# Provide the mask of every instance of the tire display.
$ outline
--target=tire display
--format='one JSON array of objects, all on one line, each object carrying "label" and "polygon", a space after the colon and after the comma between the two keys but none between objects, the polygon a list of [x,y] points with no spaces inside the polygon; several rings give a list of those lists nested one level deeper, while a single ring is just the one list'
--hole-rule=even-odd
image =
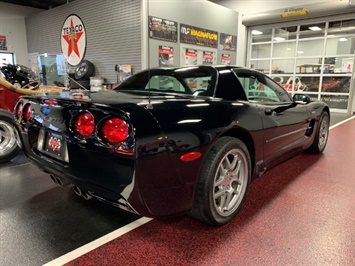
[{"label": "tire display", "polygon": [[77,67],[75,71],[75,79],[79,80],[80,79],[85,80],[83,79],[88,79],[92,76],[93,76],[95,68],[93,64],[89,61],[87,60],[83,60]]}]

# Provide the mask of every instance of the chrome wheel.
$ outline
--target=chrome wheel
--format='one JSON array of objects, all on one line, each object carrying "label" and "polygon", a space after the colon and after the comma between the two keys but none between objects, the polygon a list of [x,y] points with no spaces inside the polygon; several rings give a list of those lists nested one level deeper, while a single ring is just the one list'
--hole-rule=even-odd
[{"label": "chrome wheel", "polygon": [[6,156],[12,150],[14,145],[17,145],[16,137],[15,132],[12,125],[5,121],[0,121],[0,156]]},{"label": "chrome wheel", "polygon": [[327,142],[329,134],[329,125],[330,119],[329,115],[327,111],[323,111],[320,116],[318,124],[314,134],[314,138],[313,141],[311,145],[306,151],[314,154],[319,154],[323,152],[327,144]]},{"label": "chrome wheel", "polygon": [[320,122],[319,134],[318,147],[319,150],[323,150],[324,149],[327,142],[329,131],[329,118],[328,116],[324,116],[322,120]]},{"label": "chrome wheel", "polygon": [[1,115],[0,120],[0,163],[3,163],[9,161],[15,157],[18,153],[20,151],[20,147],[18,141],[19,137],[16,130],[15,129],[13,124],[11,118],[4,116]]},{"label": "chrome wheel", "polygon": [[224,136],[217,140],[204,159],[196,188],[193,208],[190,213],[190,215],[211,225],[220,226],[228,223],[235,218],[242,206],[246,196],[251,178],[251,160],[248,148],[244,142],[236,138],[228,136]]},{"label": "chrome wheel", "polygon": [[218,214],[222,216],[228,216],[235,212],[238,207],[243,199],[245,194],[248,181],[248,174],[249,172],[247,159],[243,151],[239,149],[233,149],[226,154],[221,161],[218,167],[214,181],[214,188],[213,192],[214,206]]}]

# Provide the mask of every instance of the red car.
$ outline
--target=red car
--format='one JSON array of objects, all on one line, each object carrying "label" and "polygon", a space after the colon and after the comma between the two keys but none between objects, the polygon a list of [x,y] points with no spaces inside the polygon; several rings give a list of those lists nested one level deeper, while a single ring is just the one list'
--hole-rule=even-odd
[{"label": "red car", "polygon": [[13,123],[13,112],[15,104],[18,98],[23,95],[35,94],[39,94],[49,92],[62,92],[63,88],[58,87],[38,86],[31,89],[17,88],[7,81],[4,78],[0,77],[0,163],[8,162],[17,155],[20,150],[20,142],[16,140],[18,140],[17,132],[14,128]]}]

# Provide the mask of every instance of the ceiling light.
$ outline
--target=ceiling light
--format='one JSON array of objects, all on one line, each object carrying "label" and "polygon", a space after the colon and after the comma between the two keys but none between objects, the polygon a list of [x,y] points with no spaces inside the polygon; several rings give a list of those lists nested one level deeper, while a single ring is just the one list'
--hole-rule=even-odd
[{"label": "ceiling light", "polygon": [[252,33],[252,35],[260,35],[264,33],[262,32],[257,30],[253,30]]},{"label": "ceiling light", "polygon": [[292,49],[288,47],[288,48],[285,49],[289,51]]},{"label": "ceiling light", "polygon": [[282,37],[276,37],[272,40],[279,41],[283,41],[286,39]]},{"label": "ceiling light", "polygon": [[348,41],[348,39],[346,38],[340,38],[339,41],[342,42]]},{"label": "ceiling light", "polygon": [[301,51],[297,51],[298,54],[303,54],[305,52]]},{"label": "ceiling light", "polygon": [[320,27],[316,26],[311,26],[313,27],[308,27],[310,30],[315,31],[321,31],[322,29]]}]

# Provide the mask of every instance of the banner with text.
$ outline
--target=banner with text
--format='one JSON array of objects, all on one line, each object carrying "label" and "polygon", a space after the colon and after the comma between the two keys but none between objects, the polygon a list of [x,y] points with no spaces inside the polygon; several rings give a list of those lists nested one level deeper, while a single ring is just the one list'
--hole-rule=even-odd
[{"label": "banner with text", "polygon": [[208,47],[217,48],[218,46],[218,32],[210,30],[200,28],[184,24],[180,24],[180,42],[183,43],[196,45]]},{"label": "banner with text", "polygon": [[149,37],[153,39],[155,39],[172,42],[177,42],[177,22],[152,16],[149,16],[149,22],[148,20],[149,28]]}]

